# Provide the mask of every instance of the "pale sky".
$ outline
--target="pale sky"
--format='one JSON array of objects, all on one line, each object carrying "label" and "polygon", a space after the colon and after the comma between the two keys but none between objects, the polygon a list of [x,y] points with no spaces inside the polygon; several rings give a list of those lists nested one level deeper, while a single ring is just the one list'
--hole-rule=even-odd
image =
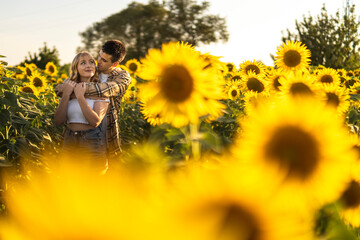
[{"label": "pale sky", "polygon": [[[50,49],[54,46],[58,49],[61,64],[70,63],[75,55],[77,47],[82,45],[79,34],[92,24],[124,9],[133,0],[64,0],[60,1],[46,0],[0,0],[1,9],[0,32],[0,55],[6,55],[1,60],[7,61],[11,65],[16,65],[25,59],[29,52],[38,54],[38,49],[42,47],[45,41]],[[329,14],[334,15],[338,8],[342,11],[347,0],[227,0],[211,0],[209,13],[218,15],[225,18],[230,36],[229,41],[225,43],[218,43],[196,48],[204,53],[208,52],[216,56],[222,56],[221,60],[225,62],[232,62],[237,65],[246,60],[261,60],[267,65],[274,65],[269,54],[275,54],[277,49],[281,44],[281,39],[287,28],[294,30],[296,19],[300,21],[306,16],[315,16],[319,14],[324,2]],[[360,6],[356,6],[356,15],[360,17]],[[136,2],[147,3],[149,0],[136,0]]]}]

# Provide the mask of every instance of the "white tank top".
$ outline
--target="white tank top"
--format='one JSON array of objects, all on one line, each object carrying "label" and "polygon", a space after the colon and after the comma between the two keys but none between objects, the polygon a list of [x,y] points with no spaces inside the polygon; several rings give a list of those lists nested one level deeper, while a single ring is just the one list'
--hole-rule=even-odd
[{"label": "white tank top", "polygon": [[[77,99],[75,98],[70,100],[69,100],[68,104],[67,113],[67,123],[78,123],[89,124],[82,112],[82,111]],[[102,100],[85,98],[87,102],[91,109],[94,109],[94,103],[97,101],[102,101],[109,102],[109,100]]]}]

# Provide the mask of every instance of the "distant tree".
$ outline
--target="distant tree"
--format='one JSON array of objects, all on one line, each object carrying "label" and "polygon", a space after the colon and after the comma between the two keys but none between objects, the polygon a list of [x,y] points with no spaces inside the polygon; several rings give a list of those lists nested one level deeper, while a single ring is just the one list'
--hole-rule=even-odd
[{"label": "distant tree", "polygon": [[315,18],[311,16],[305,17],[303,19],[300,23],[296,20],[296,32],[292,33],[287,29],[287,37],[282,37],[282,41],[291,40],[300,41],[306,45],[311,52],[311,65],[322,65],[336,69],[343,68],[349,70],[359,68],[360,66],[359,43],[360,45],[359,32],[360,23],[355,14],[355,5],[349,6],[349,3],[345,8],[345,12],[341,17],[338,9],[335,16],[329,16],[324,4],[319,15]]},{"label": "distant tree", "polygon": [[58,68],[60,64],[59,53],[55,46],[54,45],[52,49],[48,48],[46,42],[44,42],[44,46],[41,48],[39,48],[39,53],[35,53],[31,54],[29,51],[28,56],[29,57],[25,57],[25,60],[18,65],[24,65],[24,63],[28,63],[28,64],[32,63],[36,64],[37,67],[41,69],[45,69],[45,67],[48,62],[53,62]]},{"label": "distant tree", "polygon": [[127,59],[143,57],[149,48],[160,48],[162,43],[172,41],[183,41],[188,42],[196,46],[200,43],[206,44],[220,40],[227,41],[229,36],[224,18],[214,15],[206,15],[205,12],[210,6],[209,2],[203,2],[199,5],[193,0],[176,0],[164,1],[160,3],[156,0],[151,0],[148,4],[144,4],[135,2],[130,3],[127,8],[100,21],[95,23],[80,34],[84,45],[77,50],[85,49],[93,54],[97,54],[101,46],[106,40],[114,38],[121,40],[126,44],[127,50]]}]

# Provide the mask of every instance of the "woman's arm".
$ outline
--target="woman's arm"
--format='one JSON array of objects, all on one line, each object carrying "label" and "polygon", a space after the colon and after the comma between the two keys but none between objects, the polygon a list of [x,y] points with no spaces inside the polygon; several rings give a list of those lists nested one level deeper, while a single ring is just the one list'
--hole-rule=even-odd
[{"label": "woman's arm", "polygon": [[64,81],[63,88],[63,95],[59,102],[59,105],[54,115],[54,120],[56,125],[59,126],[63,124],[66,121],[67,117],[67,112],[68,104],[70,97],[71,93],[72,93],[74,88],[76,84],[75,82],[68,80],[66,81]]},{"label": "woman's arm", "polygon": [[91,126],[96,127],[100,124],[106,113],[107,109],[109,103],[105,101],[96,101],[94,104],[94,110],[89,106],[84,96],[84,94],[86,90],[86,83],[80,83],[82,84],[77,84],[75,88],[74,89],[75,94],[78,101],[83,114],[85,118],[89,123]]}]

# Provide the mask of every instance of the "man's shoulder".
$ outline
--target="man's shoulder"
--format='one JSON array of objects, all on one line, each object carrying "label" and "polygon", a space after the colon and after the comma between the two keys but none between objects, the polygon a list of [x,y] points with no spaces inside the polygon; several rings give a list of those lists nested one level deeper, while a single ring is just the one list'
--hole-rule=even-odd
[{"label": "man's shoulder", "polygon": [[121,76],[130,77],[130,75],[127,71],[120,68],[115,68],[115,69],[111,71],[111,76],[116,76],[114,77]]}]

